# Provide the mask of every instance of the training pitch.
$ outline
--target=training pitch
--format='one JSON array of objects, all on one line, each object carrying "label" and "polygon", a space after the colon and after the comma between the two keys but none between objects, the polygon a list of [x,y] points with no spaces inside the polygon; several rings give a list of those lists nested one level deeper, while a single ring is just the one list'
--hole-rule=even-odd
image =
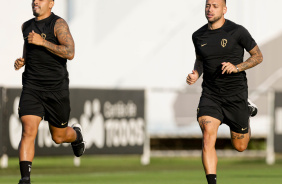
[{"label": "training pitch", "polygon": [[[83,156],[81,159],[81,166],[76,168],[73,164],[73,157],[38,157],[33,161],[31,184],[206,184],[205,176],[200,158],[151,158],[151,165],[144,166],[140,165],[140,156]],[[218,184],[225,184],[275,184],[282,183],[282,159],[278,159],[275,165],[269,166],[265,164],[265,159],[245,158],[219,158],[218,169]],[[0,184],[14,184],[18,183],[20,176],[17,158],[9,158],[9,167],[6,169],[0,169]]]}]

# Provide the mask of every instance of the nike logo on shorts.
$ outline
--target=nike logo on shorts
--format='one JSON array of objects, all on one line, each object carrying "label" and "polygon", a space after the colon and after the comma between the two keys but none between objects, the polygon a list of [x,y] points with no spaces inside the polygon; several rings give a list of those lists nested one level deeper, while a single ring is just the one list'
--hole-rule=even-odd
[{"label": "nike logo on shorts", "polygon": [[62,126],[66,125],[68,122],[64,122],[66,123],[61,123]]}]

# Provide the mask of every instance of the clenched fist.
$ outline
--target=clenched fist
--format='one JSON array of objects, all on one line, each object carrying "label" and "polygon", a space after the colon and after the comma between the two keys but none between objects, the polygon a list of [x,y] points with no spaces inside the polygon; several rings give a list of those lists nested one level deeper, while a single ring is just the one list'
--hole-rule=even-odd
[{"label": "clenched fist", "polygon": [[16,60],[14,64],[15,71],[16,70],[18,70],[25,65],[25,61],[24,58],[20,58],[16,59]]},{"label": "clenched fist", "polygon": [[236,67],[236,66],[229,62],[223,62],[222,65],[222,74],[226,73],[229,74],[233,73],[237,73],[238,71]]},{"label": "clenched fist", "polygon": [[188,74],[187,78],[186,79],[186,83],[190,85],[194,84],[197,80],[198,80],[199,76],[198,72],[195,70],[193,70],[192,73]]},{"label": "clenched fist", "polygon": [[41,37],[42,36],[36,33],[32,30],[33,31],[29,33],[28,38],[28,43],[30,44],[39,45],[39,46],[43,45],[44,39]]}]

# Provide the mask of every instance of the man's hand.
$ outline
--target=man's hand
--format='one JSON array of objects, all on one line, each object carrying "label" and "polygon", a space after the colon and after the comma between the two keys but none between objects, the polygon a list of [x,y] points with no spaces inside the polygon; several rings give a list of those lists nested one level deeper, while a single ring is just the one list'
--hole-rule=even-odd
[{"label": "man's hand", "polygon": [[190,85],[194,84],[197,80],[198,80],[199,76],[198,72],[195,70],[193,70],[192,73],[188,74],[187,78],[186,79],[186,83]]},{"label": "man's hand", "polygon": [[18,70],[25,65],[25,61],[24,58],[20,58],[16,59],[16,60],[14,64],[15,71],[16,70]]},{"label": "man's hand", "polygon": [[229,62],[223,62],[222,65],[222,73],[223,75],[226,71],[227,74],[236,73],[238,72],[237,68],[235,67],[237,66],[235,66]]},{"label": "man's hand", "polygon": [[28,38],[28,43],[31,44],[42,46],[44,41],[45,40],[41,37],[42,36],[36,33],[32,30],[33,31],[29,33]]}]

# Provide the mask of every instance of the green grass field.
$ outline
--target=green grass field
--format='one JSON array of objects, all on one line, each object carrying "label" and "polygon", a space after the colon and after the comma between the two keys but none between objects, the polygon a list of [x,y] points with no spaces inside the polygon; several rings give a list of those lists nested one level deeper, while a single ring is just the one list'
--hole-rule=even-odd
[{"label": "green grass field", "polygon": [[[32,184],[206,184],[205,177],[200,158],[151,158],[151,164],[147,166],[140,165],[140,156],[83,156],[81,159],[81,167],[73,167],[73,157],[38,157],[34,159],[32,170]],[[218,184],[278,184],[282,183],[282,159],[278,159],[275,165],[271,166],[266,165],[264,159],[253,159],[219,158],[218,169]],[[0,169],[0,184],[17,184],[20,177],[17,158],[9,158],[9,167],[6,169]]]}]

